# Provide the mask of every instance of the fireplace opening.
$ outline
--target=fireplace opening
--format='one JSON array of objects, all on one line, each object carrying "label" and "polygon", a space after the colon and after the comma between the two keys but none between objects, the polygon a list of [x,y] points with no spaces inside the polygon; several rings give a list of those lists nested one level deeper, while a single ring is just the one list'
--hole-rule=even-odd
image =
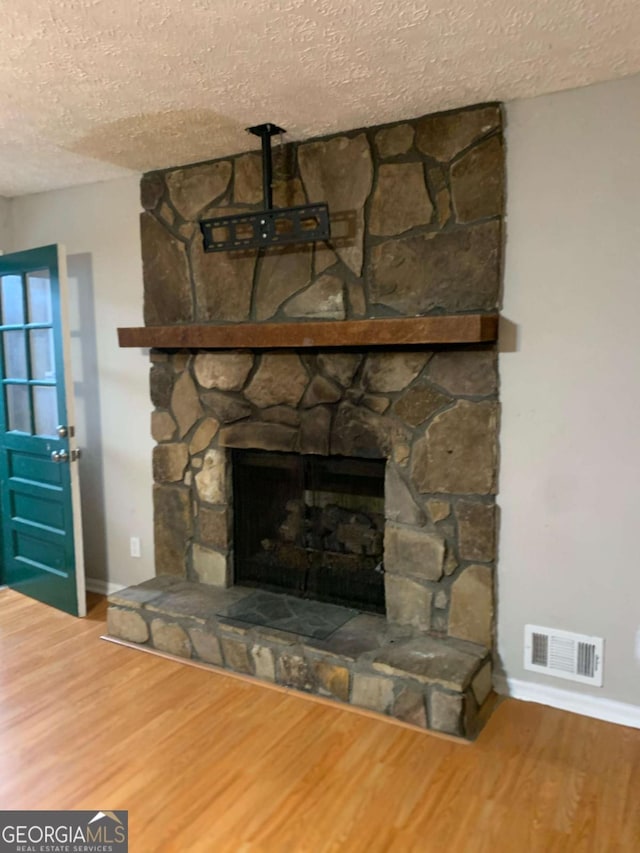
[{"label": "fireplace opening", "polygon": [[383,563],[384,505],[384,483],[385,461],[333,456],[329,457],[272,452],[233,450],[233,481],[235,564],[235,583],[380,613],[385,613]]}]

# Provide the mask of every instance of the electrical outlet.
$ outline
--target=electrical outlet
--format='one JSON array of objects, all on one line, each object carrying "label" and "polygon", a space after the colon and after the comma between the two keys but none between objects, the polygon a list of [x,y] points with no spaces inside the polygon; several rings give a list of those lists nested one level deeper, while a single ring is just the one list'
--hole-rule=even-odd
[{"label": "electrical outlet", "polygon": [[130,539],[130,556],[136,558],[140,558],[141,554],[140,539],[139,537],[132,536]]}]

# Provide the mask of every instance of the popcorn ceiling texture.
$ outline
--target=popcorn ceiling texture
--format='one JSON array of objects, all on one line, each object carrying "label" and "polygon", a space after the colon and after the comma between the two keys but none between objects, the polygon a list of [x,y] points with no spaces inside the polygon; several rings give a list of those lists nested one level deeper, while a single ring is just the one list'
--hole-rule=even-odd
[{"label": "popcorn ceiling texture", "polygon": [[640,5],[634,0],[587,0],[501,0],[421,3],[416,0],[371,0],[366,4],[334,0],[216,0],[186,0],[178,4],[163,0],[56,0],[7,0],[3,5],[3,48],[0,58],[0,195],[13,196],[218,157],[232,151],[248,150],[256,143],[244,133],[245,126],[267,120],[277,121],[297,140],[480,102],[525,97],[627,75],[640,71]]}]

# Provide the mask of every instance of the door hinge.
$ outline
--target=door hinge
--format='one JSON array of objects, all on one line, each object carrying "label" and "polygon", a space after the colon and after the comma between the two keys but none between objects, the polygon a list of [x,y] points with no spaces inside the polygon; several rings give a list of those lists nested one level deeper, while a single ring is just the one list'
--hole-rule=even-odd
[{"label": "door hinge", "polygon": [[71,462],[76,461],[80,459],[82,455],[81,450],[82,449],[72,449],[71,452]]}]

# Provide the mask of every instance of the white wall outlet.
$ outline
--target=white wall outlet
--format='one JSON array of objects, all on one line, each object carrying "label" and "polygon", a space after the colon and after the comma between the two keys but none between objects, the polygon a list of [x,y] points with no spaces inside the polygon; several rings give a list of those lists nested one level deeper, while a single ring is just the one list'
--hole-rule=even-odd
[{"label": "white wall outlet", "polygon": [[140,558],[141,552],[140,538],[133,535],[130,539],[130,556],[136,558]]}]

